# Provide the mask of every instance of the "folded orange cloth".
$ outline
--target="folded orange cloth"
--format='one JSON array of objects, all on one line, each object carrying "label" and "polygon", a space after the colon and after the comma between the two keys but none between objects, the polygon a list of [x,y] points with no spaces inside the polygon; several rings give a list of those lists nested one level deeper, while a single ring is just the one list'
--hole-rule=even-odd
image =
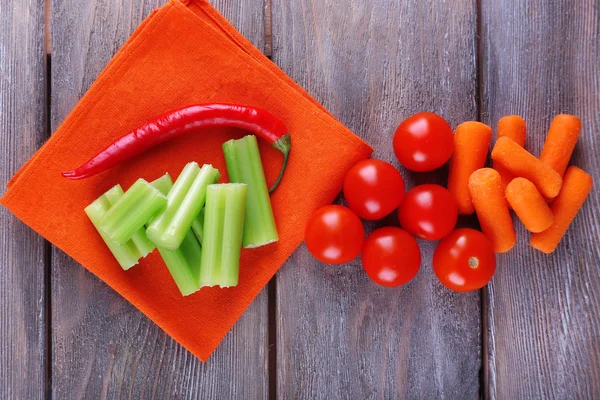
[{"label": "folded orange cloth", "polygon": [[[322,107],[253,46],[204,0],[172,0],[146,19],[112,60],[54,135],[10,181],[7,192],[0,201],[19,218],[108,284],[196,356],[205,361],[243,312],[275,273],[302,241],[305,225],[312,212],[319,207],[332,202],[341,189],[345,173],[356,162],[369,156],[373,149],[338,122]],[[264,108],[280,118],[290,130],[293,144],[288,168],[281,184],[271,197],[280,239],[278,243],[257,249],[242,251],[239,286],[230,289],[204,288],[189,297],[182,297],[156,251],[128,272],[120,268],[84,213],[84,207],[118,182],[127,189],[139,176],[151,181],[167,171],[176,177],[187,162],[213,163],[227,179],[221,144],[230,138],[243,136],[244,132],[232,129],[205,130],[168,142],[118,167],[88,179],[75,181],[63,178],[60,173],[80,165],[118,137],[152,118],[185,105],[211,102],[236,103]],[[273,183],[282,163],[281,153],[262,142],[261,149],[268,181]]]}]

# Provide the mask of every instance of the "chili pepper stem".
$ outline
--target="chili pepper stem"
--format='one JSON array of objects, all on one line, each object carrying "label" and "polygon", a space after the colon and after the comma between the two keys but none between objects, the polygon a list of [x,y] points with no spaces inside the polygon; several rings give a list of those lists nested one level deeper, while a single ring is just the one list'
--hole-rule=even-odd
[{"label": "chili pepper stem", "polygon": [[280,183],[286,169],[291,148],[291,137],[289,133],[283,136],[279,139],[278,139],[273,143],[273,147],[277,149],[283,153],[284,158],[281,170],[279,175],[274,185],[269,189],[269,193],[271,193],[277,188]]}]

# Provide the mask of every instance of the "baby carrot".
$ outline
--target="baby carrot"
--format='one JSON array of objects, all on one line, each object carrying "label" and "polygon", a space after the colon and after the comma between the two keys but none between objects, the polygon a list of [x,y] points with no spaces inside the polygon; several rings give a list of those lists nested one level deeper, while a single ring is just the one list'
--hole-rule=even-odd
[{"label": "baby carrot", "polygon": [[519,177],[512,180],[508,185],[505,192],[507,200],[527,230],[534,233],[541,232],[549,228],[553,224],[554,216],[550,208],[533,183],[524,178]]},{"label": "baby carrot", "polygon": [[560,193],[552,203],[550,207],[554,215],[554,222],[550,228],[542,232],[533,234],[530,239],[531,246],[545,253],[550,254],[555,250],[573,220],[585,201],[592,187],[592,177],[584,171],[574,166],[570,166],[567,170],[564,176],[564,184]]},{"label": "baby carrot", "polygon": [[498,137],[509,137],[522,147],[525,147],[526,135],[526,122],[521,116],[515,115],[508,115],[500,119],[498,123]]},{"label": "baby carrot", "polygon": [[523,177],[533,182],[543,196],[553,198],[557,196],[562,185],[562,179],[560,175],[546,164],[528,152],[508,137],[502,137],[497,140],[492,152],[492,159],[507,169],[516,176]]},{"label": "baby carrot", "polygon": [[496,170],[489,168],[482,168],[472,173],[468,181],[468,186],[481,228],[491,241],[496,253],[504,253],[511,249],[516,243],[516,236],[511,217],[501,184],[501,179],[499,174]]},{"label": "baby carrot", "polygon": [[[524,119],[517,115],[508,115],[500,119],[498,123],[497,132],[498,138],[503,137],[509,137],[515,141],[520,147],[525,147],[526,135],[526,123]],[[514,175],[498,163],[494,161],[491,167],[498,171],[501,177],[501,179],[503,190],[505,190],[510,181],[514,178]]]},{"label": "baby carrot", "polygon": [[455,149],[450,164],[450,169],[448,181],[448,190],[453,194],[457,201],[458,205],[459,214],[468,215],[474,213],[474,207],[468,185],[468,181],[471,174],[478,169],[484,167],[491,139],[491,128],[483,123],[474,121],[468,121],[459,125],[456,129],[454,141],[455,141]]},{"label": "baby carrot", "polygon": [[541,160],[548,165],[562,176],[563,176],[569,162],[579,136],[581,128],[581,122],[579,118],[575,116],[566,114],[562,114],[556,116],[552,122],[540,156]]}]

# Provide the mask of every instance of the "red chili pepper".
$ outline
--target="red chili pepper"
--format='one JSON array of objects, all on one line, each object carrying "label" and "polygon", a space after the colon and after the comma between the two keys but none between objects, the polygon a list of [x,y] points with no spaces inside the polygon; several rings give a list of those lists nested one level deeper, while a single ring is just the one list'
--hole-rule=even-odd
[{"label": "red chili pepper", "polygon": [[212,127],[234,127],[249,131],[270,143],[275,148],[283,153],[284,158],[282,167],[278,179],[270,190],[271,192],[279,185],[286,167],[291,147],[291,138],[285,125],[276,117],[263,109],[245,106],[224,104],[206,104],[188,106],[165,114],[143,125],[119,138],[87,162],[74,170],[62,172],[63,176],[70,179],[80,179],[87,178],[111,168],[140,154],[155,146],[180,135],[203,128]]}]

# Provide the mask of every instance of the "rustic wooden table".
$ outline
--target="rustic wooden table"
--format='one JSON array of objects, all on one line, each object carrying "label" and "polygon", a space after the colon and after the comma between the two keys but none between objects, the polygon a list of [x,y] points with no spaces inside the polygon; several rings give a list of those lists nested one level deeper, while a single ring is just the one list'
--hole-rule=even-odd
[{"label": "rustic wooden table", "polygon": [[[366,278],[358,261],[342,267],[323,266],[314,261],[302,245],[241,318],[206,365],[200,362],[118,295],[3,209],[0,215],[0,399],[140,398],[289,399],[379,398],[472,399],[600,398],[600,198],[597,185],[560,247],[551,257],[530,249],[524,229],[518,224],[519,245],[509,253],[498,257],[499,267],[492,283],[479,293],[453,294],[435,280],[429,264],[435,243],[424,243],[424,265],[418,277],[407,287],[394,290],[377,287]],[[528,119],[528,148],[538,154],[553,114],[568,112],[582,117],[583,131],[572,161],[598,178],[600,170],[600,6],[597,0],[324,0],[213,0],[214,5],[250,40],[352,130],[370,142],[376,149],[374,156],[397,164],[390,145],[393,131],[401,119],[422,109],[441,113],[453,126],[472,118],[494,125],[502,115],[517,113]],[[1,0],[0,13],[0,183],[5,183],[63,120],[132,31],[162,0]],[[433,179],[403,171],[409,186]],[[444,184],[446,170],[432,178]]]}]

